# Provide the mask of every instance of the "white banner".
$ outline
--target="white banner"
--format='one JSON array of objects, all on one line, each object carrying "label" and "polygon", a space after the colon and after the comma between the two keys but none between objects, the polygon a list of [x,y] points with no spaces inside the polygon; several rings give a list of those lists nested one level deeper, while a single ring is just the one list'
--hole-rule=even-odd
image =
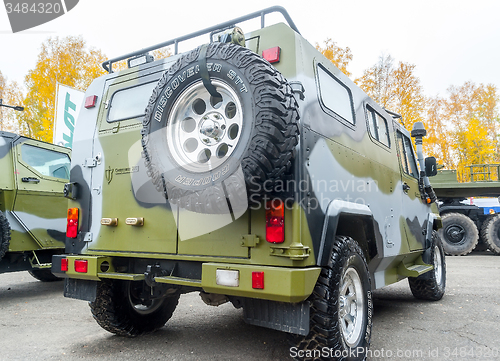
[{"label": "white banner", "polygon": [[58,83],[56,90],[56,109],[54,127],[53,143],[59,145],[71,148],[73,140],[73,135],[76,122],[84,97],[85,93],[81,91]]}]

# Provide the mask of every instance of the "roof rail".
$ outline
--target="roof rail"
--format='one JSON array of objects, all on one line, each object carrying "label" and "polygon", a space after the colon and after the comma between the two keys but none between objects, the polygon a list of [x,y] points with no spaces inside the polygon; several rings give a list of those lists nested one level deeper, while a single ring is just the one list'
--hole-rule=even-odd
[{"label": "roof rail", "polygon": [[213,34],[215,31],[233,26],[238,23],[260,17],[261,19],[261,28],[265,27],[265,15],[271,13],[277,12],[281,13],[289,25],[295,32],[300,33],[286,10],[280,6],[273,6],[229,21],[183,36],[152,46],[118,57],[105,61],[102,65],[104,69],[110,73],[113,73],[112,67],[113,63],[146,53],[160,48],[172,45],[176,46],[174,54],[178,54],[178,44],[183,41],[194,38],[207,33]]}]

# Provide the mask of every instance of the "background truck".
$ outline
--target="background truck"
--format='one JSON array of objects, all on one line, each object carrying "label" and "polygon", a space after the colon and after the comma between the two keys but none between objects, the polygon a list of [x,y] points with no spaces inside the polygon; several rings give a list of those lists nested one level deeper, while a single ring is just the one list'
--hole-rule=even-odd
[{"label": "background truck", "polygon": [[[370,341],[373,308],[371,290],[408,278],[413,295],[424,300],[440,300],[445,293],[446,273],[444,253],[437,231],[441,224],[428,176],[436,163],[427,158],[425,170],[422,150],[423,124],[417,123],[411,134],[302,37],[283,7],[273,7],[103,63],[109,74],[95,80],[87,90],[75,131],[70,181],[65,187],[69,201],[66,254],[53,256],[52,272],[65,278],[65,296],[89,301],[93,316],[101,327],[118,335],[135,336],[158,329],[170,319],[182,293],[198,292],[205,303],[216,306],[228,301],[242,310],[246,322],[291,333],[292,356],[299,359],[321,358],[318,353],[327,352],[330,359],[348,353],[351,360],[365,360]],[[156,61],[146,52],[209,33],[209,42],[191,51]],[[265,14],[279,11],[288,22],[265,26]],[[247,33],[234,25],[253,20],[262,27]],[[130,69],[113,72],[113,63],[127,59]],[[415,137],[417,156],[412,145],[411,136]]]},{"label": "background truck", "polygon": [[51,259],[54,254],[61,254],[64,250],[67,201],[63,194],[64,184],[69,180],[70,160],[71,149],[66,148],[5,132],[0,133],[0,272],[8,272],[28,270],[32,276],[42,281],[54,281],[59,279],[50,272]]},{"label": "background truck", "polygon": [[[445,252],[450,255],[466,255],[476,248],[480,250],[489,249],[496,254],[500,254],[500,205],[497,198],[500,194],[500,182],[498,177],[500,164],[485,164],[467,166],[467,173],[470,178],[469,182],[458,183],[456,170],[439,170],[437,175],[432,178],[432,185],[440,202],[439,211],[443,221],[443,228],[439,231]],[[483,198],[477,198],[470,201],[471,197],[494,197],[493,199]]]}]

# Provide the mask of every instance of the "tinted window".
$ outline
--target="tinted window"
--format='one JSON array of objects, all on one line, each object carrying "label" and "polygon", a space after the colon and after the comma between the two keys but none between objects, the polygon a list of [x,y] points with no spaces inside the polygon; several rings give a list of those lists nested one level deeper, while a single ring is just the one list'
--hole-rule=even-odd
[{"label": "tinted window", "polygon": [[23,162],[31,167],[44,176],[54,177],[64,179],[69,179],[70,160],[67,154],[57,152],[32,146],[27,144],[21,144],[21,155]]},{"label": "tinted window", "polygon": [[331,74],[326,71],[322,66],[318,65],[318,73],[320,94],[321,100],[324,106],[342,119],[354,125],[354,114],[352,98],[351,94],[347,87]]},{"label": "tinted window", "polygon": [[112,122],[122,120],[139,117],[145,114],[145,109],[151,96],[152,92],[156,85],[156,82],[151,82],[134,87],[122,89],[114,93],[111,99],[109,112],[108,115],[108,122]]},{"label": "tinted window", "polygon": [[370,108],[367,108],[368,120],[369,130],[373,138],[385,145],[390,147],[390,143],[388,123],[386,119]]},{"label": "tinted window", "polygon": [[401,165],[405,173],[418,179],[418,170],[414,156],[412,144],[410,139],[398,131],[397,134],[398,152]]}]

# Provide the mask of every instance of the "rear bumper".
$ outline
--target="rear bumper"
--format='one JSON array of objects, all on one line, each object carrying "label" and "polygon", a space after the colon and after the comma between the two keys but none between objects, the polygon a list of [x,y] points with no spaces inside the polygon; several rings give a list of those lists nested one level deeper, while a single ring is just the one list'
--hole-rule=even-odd
[{"label": "rear bumper", "polygon": [[[160,276],[154,277],[154,282],[183,286],[195,287],[211,293],[292,303],[302,302],[312,293],[321,269],[317,267],[299,268],[233,264],[208,262],[201,265],[202,270],[201,279],[194,279],[171,276]],[[140,281],[145,279],[144,273],[126,273],[114,271],[112,257],[69,255],[58,255],[53,257],[52,266],[52,273],[59,277],[97,281],[107,278],[134,281]],[[217,278],[217,273],[229,271],[238,279],[231,286],[227,286]],[[253,288],[252,281],[252,272],[263,272],[263,289]],[[87,272],[75,271],[75,261],[87,261]],[[67,259],[67,271],[61,271],[61,264],[63,259]]]}]

